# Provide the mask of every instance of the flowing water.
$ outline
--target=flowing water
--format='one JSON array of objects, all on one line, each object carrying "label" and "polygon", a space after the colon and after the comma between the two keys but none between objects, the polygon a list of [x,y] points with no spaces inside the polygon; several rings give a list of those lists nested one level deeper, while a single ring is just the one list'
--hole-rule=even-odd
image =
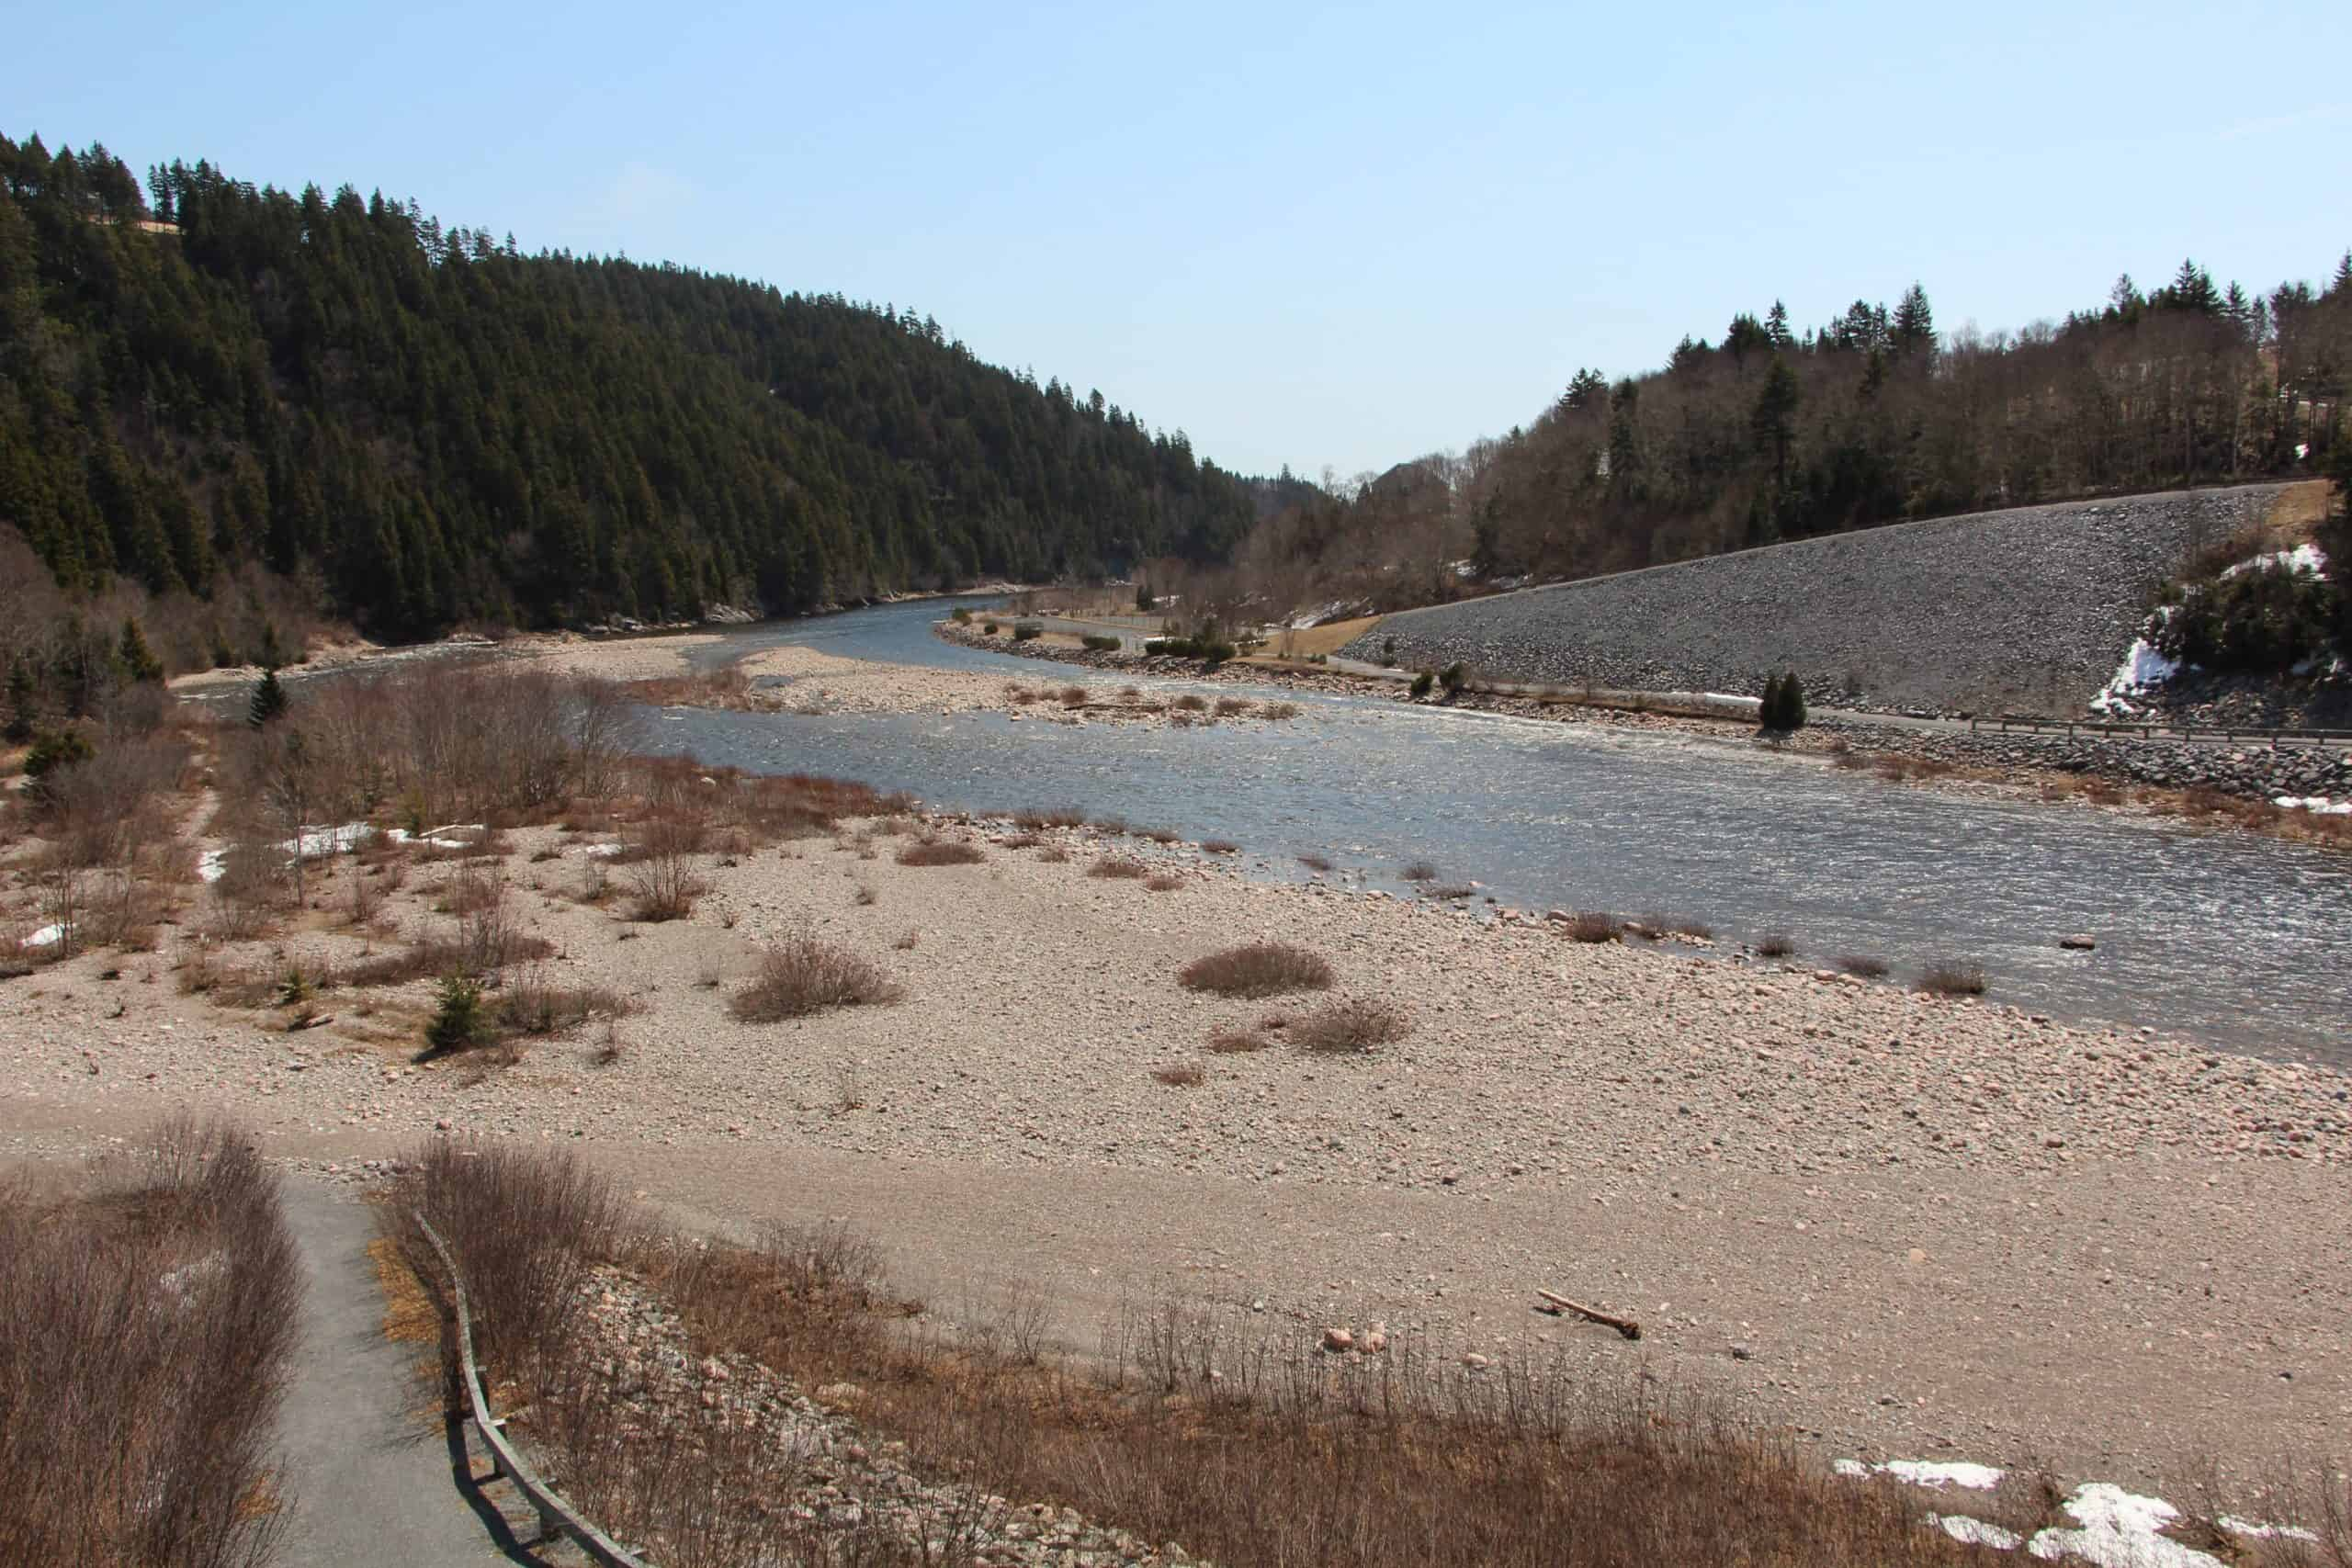
[{"label": "flowing water", "polygon": [[[2267,1054],[2352,1065],[2352,857],[2248,837],[2199,832],[2079,807],[1980,799],[1905,787],[1728,742],[1267,689],[1304,711],[1288,724],[1228,723],[1188,729],[1013,721],[1002,714],[793,716],[670,709],[655,716],[655,745],[755,771],[829,773],[913,794],[931,806],[984,811],[1057,805],[1244,845],[1256,874],[1302,877],[1295,854],[1327,854],[1357,883],[1411,892],[1399,872],[1419,860],[1511,906],[1667,913],[1705,920],[1722,940],[1787,932],[1804,964],[1859,953],[1886,960],[1899,980],[1938,958],[1981,963],[1993,998],[2065,1018],[2145,1023]],[[1062,677],[1054,665],[946,644],[929,630],[949,604],[927,600],[749,629],[694,653],[706,665],[777,645],[804,644],[840,656],[991,672],[1036,683]],[[2056,939],[2076,931],[2097,935],[2095,953],[2061,953]]]}]

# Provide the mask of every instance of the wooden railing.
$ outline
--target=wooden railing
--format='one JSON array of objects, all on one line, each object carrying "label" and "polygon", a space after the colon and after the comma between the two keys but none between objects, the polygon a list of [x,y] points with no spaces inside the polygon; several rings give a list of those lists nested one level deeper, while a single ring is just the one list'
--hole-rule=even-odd
[{"label": "wooden railing", "polygon": [[466,1413],[491,1455],[494,1475],[507,1479],[537,1508],[541,1532],[537,1544],[569,1539],[600,1568],[651,1568],[650,1564],[605,1535],[537,1475],[506,1438],[501,1422],[492,1415],[473,1351],[469,1307],[462,1275],[449,1248],[420,1212],[413,1215],[449,1276],[455,1307],[460,1370],[468,1408]]},{"label": "wooden railing", "polygon": [[1972,733],[2018,731],[2169,739],[2208,742],[2260,742],[2276,748],[2283,740],[2309,741],[2322,747],[2352,745],[2352,730],[2327,728],[2186,725],[2152,720],[2068,720],[2003,715],[1990,717],[1972,717],[1969,722]]}]

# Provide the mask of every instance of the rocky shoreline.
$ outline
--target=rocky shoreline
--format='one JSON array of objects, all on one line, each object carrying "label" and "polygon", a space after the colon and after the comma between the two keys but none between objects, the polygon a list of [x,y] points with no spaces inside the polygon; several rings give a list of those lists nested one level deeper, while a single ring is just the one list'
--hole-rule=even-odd
[{"label": "rocky shoreline", "polygon": [[[2082,777],[2159,792],[2211,791],[2251,803],[2268,804],[2278,797],[2352,799],[2352,748],[2340,745],[2141,739],[2049,731],[1966,731],[1882,723],[1843,715],[1817,718],[1788,744],[1801,751],[1829,754],[1847,750],[1881,760],[1905,759],[1972,771],[1973,788],[1994,783],[2028,795],[2052,781]],[[1191,680],[1281,685],[1339,695],[1413,702],[1404,683],[1335,672],[1235,662],[1205,670],[1199,661],[1009,641],[942,621],[934,630],[946,640],[1002,653],[1095,670]],[[1550,721],[1681,732],[1730,741],[1750,741],[1756,733],[1748,725],[1684,716],[1554,702],[1465,690],[1454,697],[1425,699],[1448,705]],[[2281,827],[2296,827],[2290,813]]]}]

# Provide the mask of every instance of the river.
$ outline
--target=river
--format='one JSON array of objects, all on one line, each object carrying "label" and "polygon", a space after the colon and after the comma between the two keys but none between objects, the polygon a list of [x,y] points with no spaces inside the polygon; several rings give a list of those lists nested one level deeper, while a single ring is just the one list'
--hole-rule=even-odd
[{"label": "river", "polygon": [[[1510,906],[1672,913],[1706,921],[1723,941],[1786,932],[1803,963],[1825,966],[1844,953],[1880,957],[1899,980],[1939,958],[1982,964],[1993,998],[2064,1018],[2147,1024],[2268,1055],[2352,1064],[2352,856],[2245,836],[2207,832],[2081,806],[1997,800],[1890,784],[1734,742],[1269,689],[1304,710],[1289,724],[1172,728],[1012,721],[1004,714],[805,716],[668,708],[655,717],[653,746],[754,771],[828,773],[910,792],[931,806],[982,811],[1058,805],[1244,845],[1252,874],[1301,878],[1300,852],[1329,855],[1351,883],[1413,892],[1399,872],[1420,860]],[[694,650],[704,665],[777,646],[801,643],[837,656],[1054,679],[1054,666],[945,643],[929,629],[952,604],[933,599],[749,628]],[[2059,936],[2094,933],[2096,953],[2061,952]]]}]

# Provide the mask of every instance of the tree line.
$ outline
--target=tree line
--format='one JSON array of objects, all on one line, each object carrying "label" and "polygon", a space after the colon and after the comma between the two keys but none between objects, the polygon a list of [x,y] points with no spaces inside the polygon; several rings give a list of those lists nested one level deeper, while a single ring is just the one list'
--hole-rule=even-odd
[{"label": "tree line", "polygon": [[[262,633],[307,605],[385,640],[424,637],[463,622],[529,626],[690,617],[720,604],[772,615],[998,575],[1031,580],[1122,571],[1142,558],[1222,560],[1256,517],[1251,487],[1101,396],[982,363],[929,317],[668,265],[519,249],[484,229],[451,227],[381,195],[254,187],[202,162],[152,168],[143,183],[100,144],[51,154],[38,136],[0,142],[0,569],[28,551],[77,604],[133,586],[164,626],[156,642],[175,667],[254,657]],[[114,633],[110,612],[80,636]]]},{"label": "tree line", "polygon": [[2322,472],[2341,446],[2346,381],[2352,373],[2352,253],[2322,288],[2293,281],[2259,295],[2185,261],[2167,285],[2145,292],[2126,275],[2101,305],[2012,332],[1939,331],[1926,290],[1915,283],[1892,309],[1860,299],[1830,323],[1796,332],[1782,303],[1734,316],[1717,342],[1685,336],[1661,369],[1614,380],[1584,367],[1532,423],[1500,436],[1342,484],[1295,485],[1239,549],[1232,594],[1292,605],[1353,597],[1384,608],[1450,598],[1492,578],[1572,579],[1904,520],[2088,496]]}]

